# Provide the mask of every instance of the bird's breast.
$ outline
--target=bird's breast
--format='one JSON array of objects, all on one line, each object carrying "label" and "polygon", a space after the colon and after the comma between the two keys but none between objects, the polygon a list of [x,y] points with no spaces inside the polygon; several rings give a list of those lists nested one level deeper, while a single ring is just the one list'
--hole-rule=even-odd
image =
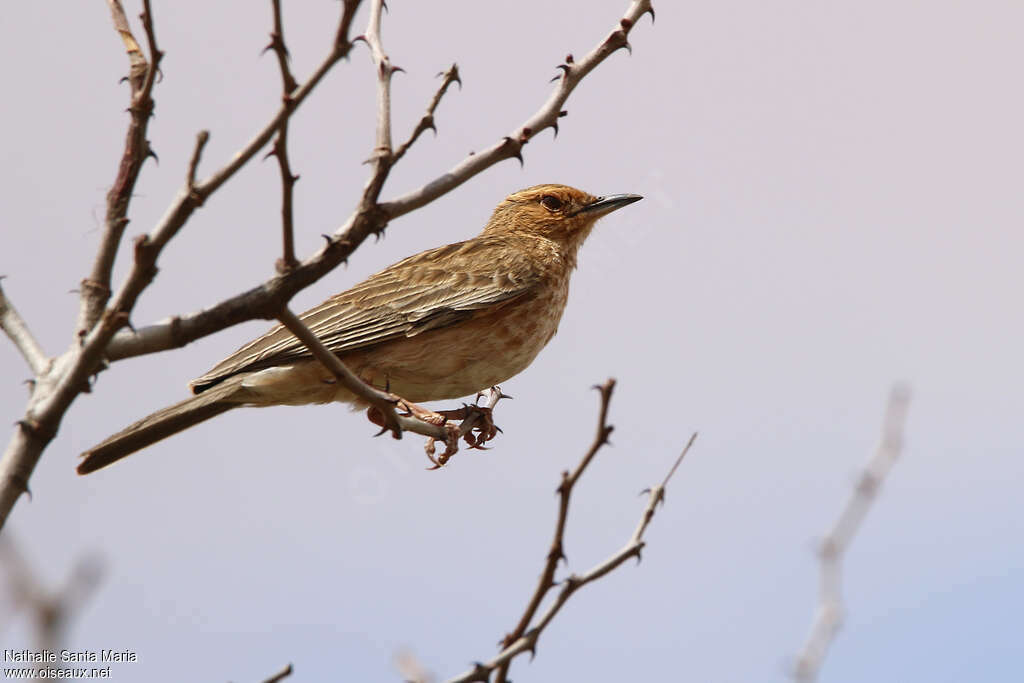
[{"label": "bird's breast", "polygon": [[568,296],[568,273],[528,296],[478,312],[472,318],[449,326],[391,342],[343,358],[352,369],[367,380],[380,387],[389,386],[391,391],[413,402],[449,399],[471,395],[490,386],[504,382],[525,369],[556,333]]}]

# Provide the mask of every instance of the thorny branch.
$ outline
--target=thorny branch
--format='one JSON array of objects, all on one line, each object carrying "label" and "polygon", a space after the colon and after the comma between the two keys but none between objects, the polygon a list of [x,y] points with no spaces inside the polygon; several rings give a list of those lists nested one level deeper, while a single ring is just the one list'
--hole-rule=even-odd
[{"label": "thorny branch", "polygon": [[513,659],[524,652],[534,653],[541,634],[575,592],[611,572],[633,556],[639,560],[645,543],[643,536],[660,503],[664,502],[666,486],[694,442],[697,435],[693,434],[662,482],[647,491],[648,500],[634,533],[620,550],[582,575],[571,574],[561,582],[561,587],[553,601],[538,619],[537,612],[544,598],[557,586],[554,577],[559,561],[564,559],[564,536],[571,495],[574,487],[601,447],[607,443],[613,427],[607,423],[607,414],[615,380],[610,378],[605,384],[597,387],[601,394],[601,404],[596,436],[592,444],[572,473],[565,471],[558,489],[559,506],[554,535],[538,584],[514,630],[503,638],[501,652],[488,662],[478,662],[473,668],[454,678],[448,683],[488,682],[494,673],[496,683],[506,683],[509,668]]},{"label": "thorny branch", "polygon": [[897,386],[891,392],[885,415],[881,440],[875,453],[861,474],[851,496],[819,548],[820,570],[819,603],[808,637],[794,667],[793,678],[802,683],[809,683],[816,680],[829,648],[841,626],[843,615],[841,587],[842,560],[887,475],[899,457],[903,447],[903,432],[909,401],[909,392],[905,387]]},{"label": "thorny branch", "polygon": [[149,122],[154,110],[152,92],[163,54],[157,47],[152,11],[148,0],[143,1],[144,10],[140,18],[145,31],[150,57],[148,62],[134,37],[120,0],[108,0],[115,29],[123,41],[129,62],[129,74],[127,80],[131,88],[129,109],[130,117],[124,146],[115,180],[107,194],[104,232],[90,275],[82,281],[78,333],[82,337],[96,324],[111,294],[110,278],[117,251],[128,223],[128,211],[138,177],[145,159],[154,155],[146,136]]},{"label": "thorny branch", "polygon": [[446,173],[427,184],[381,205],[382,211],[392,219],[418,208],[445,194],[475,175],[501,160],[516,158],[522,161],[522,148],[531,139],[547,128],[552,128],[557,135],[559,117],[566,115],[562,107],[581,80],[610,55],[621,48],[631,49],[628,40],[628,34],[645,13],[655,16],[650,0],[634,0],[615,28],[593,49],[583,59],[569,60],[559,67],[563,72],[554,91],[540,109],[512,132],[483,152],[470,155]]},{"label": "thorny branch", "polygon": [[[294,237],[293,204],[294,186],[299,177],[292,172],[288,155],[287,142],[289,119],[285,118],[279,126],[278,133],[271,150],[268,154],[276,157],[280,171],[282,188],[282,257],[276,264],[277,272],[286,273],[298,264],[294,249]],[[285,43],[281,7],[281,0],[272,0],[274,28],[270,35],[271,41],[264,51],[271,50],[275,53],[282,79],[282,101],[285,106],[289,106],[291,102],[291,94],[298,86],[289,66],[289,54]]]},{"label": "thorny branch", "polygon": [[[94,322],[79,327],[76,342],[62,355],[55,359],[49,372],[34,383],[25,416],[19,421],[0,462],[0,529],[21,494],[29,491],[28,482],[42,452],[55,435],[70,404],[81,392],[89,390],[89,378],[101,368],[109,343],[117,331],[130,325],[130,314],[139,295],[151,283],[157,272],[156,261],[164,246],[175,236],[197,207],[246,163],[264,146],[285,118],[289,117],[333,65],[352,49],[346,35],[360,0],[344,0],[336,41],[328,55],[307,82],[295,90],[292,107],[282,107],[261,132],[235,155],[231,161],[204,181],[196,182],[194,176],[203,140],[199,142],[184,186],[155,228],[135,240],[133,264],[128,275],[111,302],[104,308],[100,303]],[[131,35],[119,4],[112,6],[115,27],[128,47],[130,62],[136,67],[139,63],[138,47]],[[147,117],[152,108],[149,96],[154,82],[155,64],[148,67],[139,92],[145,96],[141,101],[133,100],[133,107],[140,106]],[[153,62],[158,61],[154,25],[148,0],[144,0],[143,22],[153,54]],[[97,263],[105,262],[107,252],[113,255],[123,232],[123,225],[114,238],[109,230],[101,243]],[[130,138],[129,145],[133,150],[130,165],[140,164],[149,151],[148,143],[132,146]],[[88,323],[96,304],[83,305],[79,320]],[[134,110],[128,136],[138,124]],[[124,192],[126,201],[131,195],[130,188]],[[99,297],[105,302],[110,292]]]},{"label": "thorny branch", "polygon": [[35,382],[24,417],[17,424],[0,463],[0,529],[20,495],[27,492],[29,479],[43,450],[54,437],[71,402],[90,387],[89,381],[108,361],[175,348],[238,323],[256,318],[273,319],[292,296],[341,264],[370,234],[380,234],[389,221],[433,201],[483,170],[509,157],[521,158],[521,146],[545,127],[557,128],[562,106],[579,81],[613,52],[628,45],[627,34],[644,13],[654,14],[649,0],[634,0],[614,30],[582,60],[562,67],[564,72],[548,101],[514,133],[484,152],[471,155],[459,165],[418,189],[389,202],[378,203],[380,192],[394,161],[390,125],[390,78],[394,70],[380,46],[381,0],[373,2],[366,39],[379,72],[377,142],[370,175],[356,210],[316,254],[284,273],[201,312],[176,317],[136,331],[129,319],[138,298],[155,277],[158,255],[202,204],[270,141],[338,61],[350,54],[349,28],[361,0],[344,0],[334,43],[325,58],[304,83],[295,88],[265,125],[226,164],[201,181],[195,179],[195,164],[190,169],[187,181],[152,230],[134,241],[134,265],[112,299],[108,275],[127,222],[127,205],[141,163],[151,152],[143,127],[152,111],[151,93],[160,57],[149,0],[144,0],[143,23],[152,57],[147,63],[130,31],[119,0],[109,0],[116,28],[128,50],[133,97],[126,151],[111,196],[117,196],[117,210],[110,214],[92,275],[83,282],[83,298],[76,340],[64,354],[55,358],[49,371]]},{"label": "thorny branch", "polygon": [[404,156],[422,133],[428,130],[436,131],[434,116],[436,109],[447,90],[452,83],[458,83],[461,89],[462,84],[457,65],[453,63],[449,69],[437,75],[442,78],[442,82],[428,106],[424,115],[417,124],[410,136],[394,153],[392,163],[396,162]]},{"label": "thorny branch", "polygon": [[[505,159],[516,157],[523,143],[515,140],[528,140],[547,127],[557,129],[558,118],[564,113],[561,108],[580,81],[611,54],[628,45],[627,36],[639,19],[646,13],[654,13],[649,0],[634,0],[614,29],[586,56],[565,70],[548,101],[510,135],[483,152],[472,154],[453,168],[415,190],[379,205],[366,200],[384,180],[377,177],[389,168],[378,154],[374,159],[374,168],[359,206],[320,251],[286,274],[280,274],[255,287],[201,311],[176,316],[136,330],[120,332],[108,345],[106,357],[111,361],[180,347],[233,325],[257,318],[274,318],[281,303],[316,281],[348,258],[365,238],[382,230],[388,221],[417,209],[452,190],[482,171]],[[383,120],[378,112],[378,125]]]}]

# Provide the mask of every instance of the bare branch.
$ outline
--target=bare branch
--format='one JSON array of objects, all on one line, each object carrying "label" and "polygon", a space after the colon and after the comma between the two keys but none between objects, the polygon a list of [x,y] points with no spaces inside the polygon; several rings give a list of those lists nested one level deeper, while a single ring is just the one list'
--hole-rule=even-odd
[{"label": "bare branch", "polygon": [[819,604],[807,639],[794,667],[793,676],[795,680],[806,683],[816,680],[829,648],[841,625],[843,614],[841,587],[841,573],[843,557],[873,502],[882,483],[901,453],[903,445],[903,432],[909,401],[909,392],[905,387],[897,386],[892,389],[886,411],[880,444],[860,476],[853,493],[819,548],[820,570]]},{"label": "bare branch", "polygon": [[696,434],[692,436],[662,482],[648,490],[648,501],[637,527],[626,544],[617,552],[582,575],[571,575],[564,580],[554,600],[539,618],[535,620],[538,608],[545,597],[557,585],[553,577],[559,560],[564,558],[563,540],[569,502],[573,487],[612,431],[612,427],[606,423],[607,411],[615,381],[611,379],[598,388],[601,392],[601,407],[596,436],[590,448],[572,473],[564,472],[559,489],[559,508],[554,537],[537,587],[515,629],[503,639],[501,652],[489,662],[476,664],[473,668],[454,678],[450,679],[449,683],[487,682],[494,673],[496,683],[506,682],[512,659],[525,652],[534,653],[540,636],[572,595],[582,587],[603,577],[633,557],[639,558],[644,545],[643,535],[655,513],[658,505],[664,501],[665,487],[694,442]]},{"label": "bare branch", "polygon": [[[209,196],[228,180],[264,146],[279,128],[281,123],[292,115],[335,64],[349,54],[353,43],[348,38],[349,29],[361,0],[343,0],[343,8],[336,39],[332,49],[306,82],[292,92],[289,103],[283,105],[265,126],[240,150],[235,155],[231,161],[198,185],[197,190],[204,197]],[[168,215],[174,211],[173,206]]]},{"label": "bare branch", "polygon": [[108,0],[114,27],[124,43],[129,62],[129,74],[127,78],[131,88],[129,109],[130,119],[115,181],[108,192],[104,233],[90,275],[81,282],[78,333],[82,336],[96,324],[111,294],[110,278],[116,255],[129,220],[127,214],[137,180],[145,159],[153,154],[146,136],[149,122],[154,109],[152,91],[163,54],[158,48],[149,0],[145,0],[142,17],[151,59],[147,61],[134,37],[120,0]]},{"label": "bare branch", "polygon": [[274,28],[270,35],[271,41],[267,46],[264,51],[270,50],[274,52],[278,62],[281,75],[284,95],[289,95],[298,85],[290,69],[289,56],[284,37],[283,23],[280,0],[272,0],[272,5]]},{"label": "bare branch", "polygon": [[[271,151],[267,154],[276,157],[280,171],[282,188],[282,257],[276,264],[277,273],[286,273],[298,264],[294,248],[294,233],[293,204],[294,186],[299,177],[292,173],[288,153],[287,140],[289,119],[285,119],[280,126]],[[271,41],[265,50],[272,50],[276,55],[282,80],[282,101],[286,107],[291,105],[291,94],[298,85],[291,72],[289,64],[289,54],[285,43],[280,0],[272,0],[274,23],[274,28],[271,34]]]},{"label": "bare branch", "polygon": [[293,672],[292,665],[289,663],[280,671],[264,681],[263,683],[279,683],[290,676]]},{"label": "bare branch", "polygon": [[[390,220],[431,202],[497,162],[517,155],[524,139],[528,140],[545,127],[556,127],[562,106],[578,83],[610,54],[625,45],[628,32],[643,13],[651,11],[649,0],[639,0],[631,3],[626,15],[609,35],[583,59],[568,67],[555,90],[540,110],[510,136],[483,153],[472,155],[448,172],[418,189],[389,202],[378,204],[377,200],[390,166],[385,156],[377,154],[373,159],[374,167],[358,207],[320,251],[286,274],[280,274],[249,290],[238,294],[202,311],[175,316],[133,332],[119,333],[107,348],[106,358],[114,360],[176,348],[236,324],[257,318],[274,319],[281,302],[318,280],[347,258],[371,234],[378,234]],[[279,123],[276,118],[266,136],[268,140]],[[378,109],[378,124],[384,120]],[[378,130],[378,141],[386,137]],[[216,175],[207,182],[215,185]]]},{"label": "bare branch", "polygon": [[[109,343],[117,331],[130,325],[129,316],[139,295],[155,277],[157,258],[166,244],[174,237],[198,206],[254,156],[320,81],[335,63],[349,53],[352,44],[346,37],[360,0],[343,0],[343,8],[336,40],[328,55],[306,83],[295,91],[292,106],[282,107],[266,126],[226,165],[202,182],[196,183],[188,180],[155,228],[147,235],[140,236],[135,243],[133,266],[112,302],[103,310],[102,305],[93,310],[94,304],[83,305],[83,321],[94,314],[98,317],[93,325],[78,327],[79,342],[55,361],[54,376],[44,383],[36,382],[24,417],[19,421],[0,462],[0,529],[20,496],[28,491],[28,482],[42,452],[55,435],[65,412],[78,394],[89,389],[89,379],[101,366]],[[148,12],[142,18],[155,60],[158,53],[147,1],[143,0]],[[151,65],[142,86],[142,92],[147,93],[152,87],[156,65]],[[115,12],[115,26],[120,25]]]},{"label": "bare branch", "polygon": [[195,187],[197,170],[200,162],[203,150],[209,139],[209,132],[204,130],[198,133],[195,146],[188,167],[186,178],[186,187],[191,189]]},{"label": "bare branch", "polygon": [[381,205],[383,212],[392,219],[396,218],[422,206],[445,194],[487,168],[505,159],[521,158],[522,146],[546,128],[558,129],[558,119],[564,114],[563,107],[569,96],[582,79],[610,55],[621,48],[629,48],[628,34],[643,15],[649,12],[653,13],[650,0],[633,0],[625,15],[608,35],[582,59],[563,64],[561,68],[563,72],[554,91],[541,108],[516,129],[486,150],[469,156],[447,172],[418,188]]},{"label": "bare branch", "polygon": [[288,119],[280,125],[271,153],[277,160],[281,177],[282,197],[281,207],[282,225],[282,256],[275,266],[278,273],[286,273],[295,268],[299,263],[295,255],[293,207],[294,185],[300,177],[292,173],[288,153]]},{"label": "bare branch", "polygon": [[436,131],[434,120],[434,113],[441,100],[451,84],[457,82],[461,86],[461,81],[457,64],[453,63],[449,69],[437,75],[442,78],[442,82],[428,106],[424,115],[417,124],[410,136],[395,152],[393,156],[393,163],[401,159],[422,133],[428,130]]},{"label": "bare branch", "polygon": [[402,426],[395,410],[396,398],[390,394],[379,390],[363,381],[348,369],[340,359],[325,346],[316,336],[291,310],[284,305],[278,315],[278,319],[293,335],[303,342],[314,356],[350,391],[381,411],[387,426],[396,438],[401,438]]},{"label": "bare branch", "polygon": [[0,327],[12,341],[18,349],[29,366],[34,376],[38,377],[49,371],[52,361],[43,350],[14,306],[7,298],[0,285]]},{"label": "bare branch", "polygon": [[0,538],[0,574],[6,575],[7,588],[15,609],[27,612],[34,631],[35,649],[42,651],[55,651],[67,640],[67,629],[72,620],[80,611],[83,604],[91,597],[102,578],[102,565],[96,557],[83,557],[76,562],[62,587],[53,589],[43,584],[39,578],[39,572],[33,570],[8,533]]},{"label": "bare branch", "polygon": [[[512,632],[505,637],[503,644],[507,647],[523,636],[533,619],[540,604],[547,593],[554,585],[554,577],[559,561],[565,559],[563,539],[567,518],[571,493],[576,483],[602,446],[608,443],[608,438],[615,427],[607,424],[607,416],[608,408],[615,385],[615,379],[609,378],[604,385],[596,387],[600,392],[601,400],[596,435],[590,447],[572,473],[565,471],[557,491],[559,495],[559,506],[554,535],[538,584],[524,612]],[[499,671],[499,678],[504,674]],[[507,673],[507,667],[503,670]]]},{"label": "bare branch", "polygon": [[381,20],[385,0],[371,0],[370,15],[366,32],[362,37],[369,47],[376,68],[378,81],[377,96],[377,113],[376,140],[374,156],[384,156],[389,162],[392,152],[391,129],[390,80],[395,70],[383,48],[381,40]]}]

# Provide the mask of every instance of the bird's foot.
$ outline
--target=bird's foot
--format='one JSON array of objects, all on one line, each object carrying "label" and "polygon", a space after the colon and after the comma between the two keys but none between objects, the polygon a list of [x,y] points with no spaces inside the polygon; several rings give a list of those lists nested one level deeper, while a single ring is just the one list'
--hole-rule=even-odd
[{"label": "bird's foot", "polygon": [[396,405],[396,409],[403,412],[404,416],[410,416],[425,422],[443,427],[448,422],[449,418],[445,413],[447,411],[436,412],[407,400],[400,397],[394,396],[397,400]]},{"label": "bird's foot", "polygon": [[[405,417],[411,417],[441,428],[443,436],[429,436],[425,445],[425,453],[433,465],[427,469],[438,469],[444,466],[458,450],[460,440],[464,440],[471,449],[486,450],[485,444],[494,439],[501,430],[494,422],[493,409],[499,400],[512,397],[502,393],[499,387],[496,386],[478,394],[474,404],[464,404],[461,408],[450,410],[432,411],[393,394],[396,409]],[[383,428],[385,424],[384,415],[375,407],[370,407],[367,412],[368,420]],[[437,456],[435,442],[442,441],[445,447],[444,452]],[[481,398],[486,399],[483,405],[479,404]]]},{"label": "bird's foot", "polygon": [[[433,465],[430,469],[437,469],[445,465],[450,458],[457,452],[459,439],[464,440],[471,449],[487,450],[485,444],[495,438],[502,430],[493,422],[493,407],[503,398],[512,398],[501,392],[500,387],[494,386],[484,392],[478,393],[474,404],[464,404],[460,409],[438,411],[434,414],[442,417],[446,420],[443,424],[446,430],[445,452],[435,458],[434,438],[429,439],[425,446],[426,453]],[[481,398],[486,398],[484,405],[478,405]]]},{"label": "bird's foot", "polygon": [[461,434],[459,426],[452,422],[446,422],[443,426],[446,435],[445,442],[445,450],[440,456],[436,456],[435,437],[428,437],[425,446],[425,454],[432,464],[427,470],[435,470],[443,467],[454,454],[458,452],[458,442]]}]

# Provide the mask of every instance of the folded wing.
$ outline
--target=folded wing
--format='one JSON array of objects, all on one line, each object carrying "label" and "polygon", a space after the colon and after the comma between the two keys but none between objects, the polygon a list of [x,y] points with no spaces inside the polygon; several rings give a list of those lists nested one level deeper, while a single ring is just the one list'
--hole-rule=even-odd
[{"label": "folded wing", "polygon": [[[332,352],[339,354],[449,326],[470,318],[480,312],[531,295],[544,276],[520,250],[508,248],[508,237],[479,237],[421,253],[395,264],[302,314],[300,318]],[[199,393],[233,375],[313,357],[308,349],[283,326],[278,325],[264,335],[244,346],[191,383],[194,392]]]}]

